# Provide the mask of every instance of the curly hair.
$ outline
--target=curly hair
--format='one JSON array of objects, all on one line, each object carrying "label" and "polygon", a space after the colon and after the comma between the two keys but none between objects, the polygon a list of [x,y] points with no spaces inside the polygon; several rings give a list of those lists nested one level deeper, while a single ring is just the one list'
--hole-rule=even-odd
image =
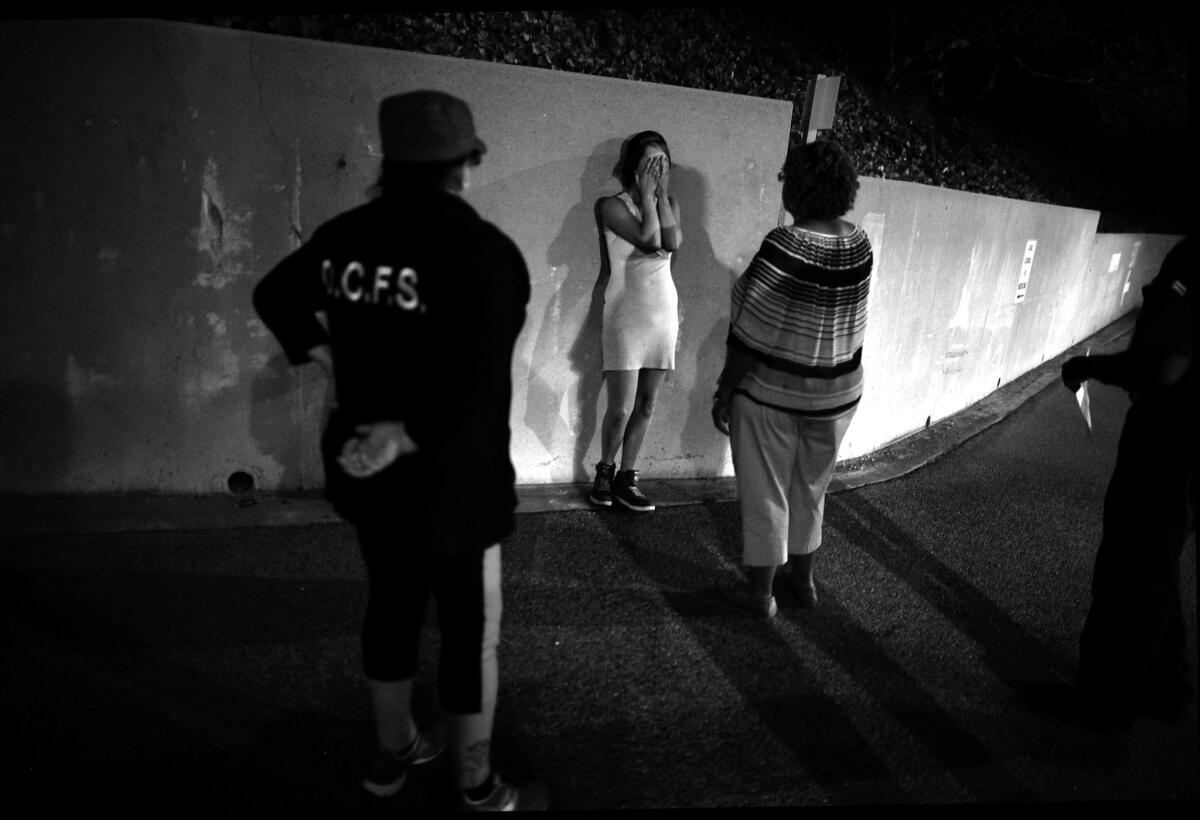
[{"label": "curly hair", "polygon": [[666,155],[669,168],[671,161],[670,150],[665,139],[660,133],[653,131],[642,131],[627,140],[623,149],[619,167],[620,171],[619,177],[623,188],[631,188],[635,183],[635,176],[638,165],[644,155],[646,148],[653,146],[660,148]]},{"label": "curly hair", "polygon": [[839,144],[829,138],[822,138],[810,143],[793,145],[786,160],[782,176],[784,182],[783,193],[784,207],[797,219],[835,219],[841,217],[853,207],[859,186],[857,173],[849,156]]}]

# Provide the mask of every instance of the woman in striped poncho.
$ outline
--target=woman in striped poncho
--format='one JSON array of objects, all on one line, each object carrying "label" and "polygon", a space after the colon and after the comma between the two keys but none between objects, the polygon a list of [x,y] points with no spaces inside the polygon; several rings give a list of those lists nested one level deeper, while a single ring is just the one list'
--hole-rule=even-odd
[{"label": "woman in striped poncho", "polygon": [[851,160],[835,142],[822,140],[792,148],[782,173],[784,205],[794,224],[769,231],[751,264],[733,288],[726,360],[713,401],[713,421],[720,432],[729,435],[740,499],[747,581],[719,585],[716,590],[725,600],[769,618],[778,610],[772,590],[777,567],[786,566],[783,575],[804,606],[814,606],[817,598],[812,568],[814,555],[821,542],[824,495],[834,471],[838,450],[863,392],[862,354],[873,253],[864,230],[841,218],[852,208],[859,183]]}]

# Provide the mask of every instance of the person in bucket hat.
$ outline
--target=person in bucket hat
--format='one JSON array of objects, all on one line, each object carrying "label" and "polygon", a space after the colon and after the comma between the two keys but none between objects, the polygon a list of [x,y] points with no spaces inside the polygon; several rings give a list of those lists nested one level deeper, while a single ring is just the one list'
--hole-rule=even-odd
[{"label": "person in bucket hat", "polygon": [[[465,101],[440,91],[422,90],[386,97],[378,108],[383,165],[370,201],[331,219],[266,275],[254,289],[254,306],[293,366],[315,361],[333,377],[335,402],[321,440],[326,495],[340,515],[355,527],[368,578],[368,601],[362,629],[362,662],[372,700],[379,750],[364,780],[365,789],[381,797],[399,793],[414,767],[434,761],[448,748],[455,788],[454,807],[471,811],[545,808],[545,793],[538,784],[520,785],[492,769],[491,740],[498,682],[497,652],[501,610],[500,542],[515,530],[515,473],[509,452],[512,355],[530,295],[529,270],[516,244],[461,198],[486,150]],[[410,704],[418,657],[418,642],[430,597],[435,601],[441,645],[436,688],[447,732],[418,729]]]},{"label": "person in bucket hat", "polygon": [[417,91],[390,96],[382,101],[379,111],[379,125],[384,158],[395,162],[434,163],[457,161],[473,156],[476,165],[486,150],[486,145],[476,134],[471,110],[465,102],[458,98],[440,91]]}]

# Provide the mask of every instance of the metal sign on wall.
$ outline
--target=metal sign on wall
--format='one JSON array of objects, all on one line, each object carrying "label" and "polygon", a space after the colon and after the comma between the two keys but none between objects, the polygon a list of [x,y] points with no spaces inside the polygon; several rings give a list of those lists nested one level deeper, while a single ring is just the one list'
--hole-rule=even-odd
[{"label": "metal sign on wall", "polygon": [[1025,299],[1034,256],[1038,240],[1032,239],[1027,242],[1016,293],[1015,302],[1020,303]]},{"label": "metal sign on wall", "polygon": [[809,81],[802,111],[801,130],[805,138],[804,142],[814,142],[819,131],[831,129],[833,125],[841,77],[818,74]]}]

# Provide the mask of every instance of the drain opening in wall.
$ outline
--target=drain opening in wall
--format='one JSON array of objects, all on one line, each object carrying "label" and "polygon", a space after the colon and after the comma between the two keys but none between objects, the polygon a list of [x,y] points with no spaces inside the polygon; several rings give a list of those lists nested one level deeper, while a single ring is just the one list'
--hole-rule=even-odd
[{"label": "drain opening in wall", "polygon": [[230,492],[235,495],[240,496],[246,495],[252,492],[255,486],[254,478],[248,472],[242,471],[236,471],[231,473],[227,480],[227,485]]}]

